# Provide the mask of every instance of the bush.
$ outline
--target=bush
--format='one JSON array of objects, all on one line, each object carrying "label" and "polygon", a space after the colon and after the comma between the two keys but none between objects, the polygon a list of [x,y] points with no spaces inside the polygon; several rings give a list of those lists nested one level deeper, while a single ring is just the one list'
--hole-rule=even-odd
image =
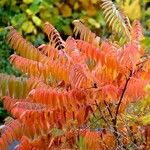
[{"label": "bush", "polygon": [[10,60],[11,64],[21,72],[22,76],[18,77],[4,74],[0,74],[0,95],[2,99],[4,107],[12,116],[6,119],[5,124],[2,128],[0,142],[0,149],[4,150],[15,141],[17,145],[17,149],[38,149],[42,150],[49,149],[84,149],[88,150],[111,149],[149,149],[150,145],[149,141],[150,135],[150,116],[149,112],[150,100],[149,92],[150,74],[150,61],[149,56],[140,42],[143,38],[143,34],[142,27],[139,21],[135,20],[132,24],[126,15],[115,7],[111,0],[103,0],[98,4],[102,9],[105,19],[111,32],[106,40],[98,36],[85,26],[81,21],[77,20],[73,21],[75,34],[75,39],[70,36],[64,41],[58,32],[51,23],[45,23],[43,29],[49,38],[49,43],[40,45],[37,49],[31,43],[24,39],[13,27],[9,27],[8,40],[11,47],[15,50],[15,54],[11,55]]},{"label": "bush", "polygon": [[[105,38],[111,33],[108,33],[105,27],[105,23],[103,19],[102,12],[96,4],[98,0],[79,0],[77,1],[73,0],[69,0],[64,2],[59,0],[19,0],[1,0],[0,5],[0,33],[1,31],[0,37],[1,41],[0,46],[0,57],[2,60],[0,66],[0,72],[15,73],[11,68],[9,63],[7,60],[12,52],[5,41],[6,32],[4,28],[10,25],[14,26],[21,33],[36,46],[40,45],[42,43],[47,40],[42,32],[41,27],[42,27],[42,23],[47,21],[53,24],[62,35],[64,39],[69,35],[72,35],[73,31],[72,30],[72,21],[79,18],[85,21],[90,28],[98,35],[104,35]],[[138,19],[142,20],[145,31],[146,36],[143,40],[143,45],[146,45],[147,51],[150,49],[148,44],[150,40],[149,36],[150,36],[149,30],[150,28],[150,23],[149,17],[150,15],[148,7],[149,3],[148,1],[144,1],[134,0],[136,1],[131,0],[131,3],[129,3],[129,0],[116,0],[116,3],[122,7],[128,15],[131,20]],[[136,11],[132,11],[133,8],[137,8]]]}]

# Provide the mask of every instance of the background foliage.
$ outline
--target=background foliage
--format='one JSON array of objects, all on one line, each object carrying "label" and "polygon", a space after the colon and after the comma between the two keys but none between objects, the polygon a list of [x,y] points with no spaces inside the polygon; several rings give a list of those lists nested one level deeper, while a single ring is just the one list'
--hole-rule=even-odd
[{"label": "background foliage", "polygon": [[[42,24],[47,21],[53,24],[56,28],[61,34],[64,39],[68,35],[73,35],[72,26],[72,21],[79,18],[85,22],[96,34],[105,37],[109,34],[105,27],[105,23],[103,19],[102,13],[99,9],[96,4],[98,0],[1,0],[0,3],[0,72],[7,72],[8,74],[12,74],[19,75],[18,71],[14,70],[9,63],[8,59],[12,51],[6,42],[7,29],[5,27],[12,25],[22,34],[23,34],[25,38],[29,40],[37,46],[45,42],[45,36],[42,32]],[[119,7],[124,10],[131,20],[136,19],[140,19],[142,23],[145,30],[145,37],[142,42],[147,48],[147,50],[150,50],[150,10],[149,6],[150,0],[115,0]],[[2,108],[0,108],[0,116],[5,117],[6,113],[4,113]]]}]

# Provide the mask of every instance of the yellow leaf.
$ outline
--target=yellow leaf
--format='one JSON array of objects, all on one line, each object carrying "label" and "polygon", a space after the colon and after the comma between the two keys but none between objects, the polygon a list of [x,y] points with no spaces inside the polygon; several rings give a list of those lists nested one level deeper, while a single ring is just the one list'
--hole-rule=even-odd
[{"label": "yellow leaf", "polygon": [[147,115],[141,118],[142,124],[145,125],[149,125],[150,123],[150,114]]},{"label": "yellow leaf", "polygon": [[32,19],[35,24],[35,25],[40,26],[42,22],[40,18],[36,16],[32,16]]},{"label": "yellow leaf", "polygon": [[74,5],[74,9],[77,10],[79,7],[79,3],[77,1]]},{"label": "yellow leaf", "polygon": [[124,6],[123,7],[127,15],[127,17],[128,15],[131,20],[142,18],[141,17],[142,14],[141,11],[140,1],[138,0],[126,0]]},{"label": "yellow leaf", "polygon": [[23,23],[21,28],[23,28],[21,29],[27,33],[32,33],[35,29],[35,27],[31,21],[27,21]]},{"label": "yellow leaf", "polygon": [[150,0],[144,0],[145,4],[146,3],[150,2]]},{"label": "yellow leaf", "polygon": [[63,4],[60,10],[62,14],[64,17],[68,17],[72,15],[72,9],[68,6],[70,5],[64,4]]},{"label": "yellow leaf", "polygon": [[97,10],[94,8],[96,7],[90,6],[88,10],[87,8],[87,13],[89,16],[93,16],[97,14]]},{"label": "yellow leaf", "polygon": [[95,4],[99,1],[97,0],[91,0],[92,5],[93,4]]},{"label": "yellow leaf", "polygon": [[76,2],[76,0],[68,0],[68,2],[72,7]]},{"label": "yellow leaf", "polygon": [[146,21],[148,22],[146,22],[149,30],[150,28],[150,19],[148,20]]},{"label": "yellow leaf", "polygon": [[88,21],[90,24],[96,28],[100,28],[100,26],[99,22],[95,22],[97,21],[92,18],[89,18]]},{"label": "yellow leaf", "polygon": [[148,84],[145,89],[146,92],[150,91],[150,84]]},{"label": "yellow leaf", "polygon": [[49,21],[51,19],[49,18],[53,18],[52,17],[48,10],[41,10],[40,13],[40,18],[45,21]]},{"label": "yellow leaf", "polygon": [[27,9],[26,12],[28,15],[33,15],[32,11],[29,9]]},{"label": "yellow leaf", "polygon": [[140,0],[123,0],[125,1],[120,0],[116,0],[116,1],[118,4],[118,5],[122,7],[128,17],[132,20],[138,19],[141,18],[142,12],[140,4]]},{"label": "yellow leaf", "polygon": [[72,35],[72,30],[70,26],[68,25],[66,25],[62,27],[63,31],[68,35]]},{"label": "yellow leaf", "polygon": [[3,7],[4,7],[4,6],[7,2],[7,0],[1,0],[0,2],[0,6]]},{"label": "yellow leaf", "polygon": [[24,3],[29,4],[33,2],[33,0],[23,0]]},{"label": "yellow leaf", "polygon": [[141,106],[141,111],[144,111],[145,108],[150,106],[150,96],[145,97],[142,101]]},{"label": "yellow leaf", "polygon": [[89,3],[90,5],[90,0],[80,0],[80,1],[82,4],[83,8],[88,9],[89,5],[90,7]]}]

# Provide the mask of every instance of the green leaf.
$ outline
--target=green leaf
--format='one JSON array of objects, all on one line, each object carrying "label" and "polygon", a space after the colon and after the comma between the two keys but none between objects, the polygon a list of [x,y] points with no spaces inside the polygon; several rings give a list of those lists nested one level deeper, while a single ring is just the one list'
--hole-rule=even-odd
[{"label": "green leaf", "polygon": [[100,28],[100,26],[99,22],[98,22],[94,19],[93,18],[89,18],[88,21],[90,24],[96,28]]},{"label": "green leaf", "polygon": [[39,4],[34,3],[30,6],[29,10],[30,9],[34,15],[39,12],[40,8],[39,9]]},{"label": "green leaf", "polygon": [[148,29],[150,29],[150,20],[149,18],[146,22]]},{"label": "green leaf", "polygon": [[[142,46],[144,46],[145,47],[147,52],[150,52],[150,43],[149,45],[150,41],[150,37],[145,37],[141,42]],[[147,32],[148,36],[150,33]]]},{"label": "green leaf", "polygon": [[69,25],[64,25],[62,28],[65,34],[70,35],[72,35],[72,31]]},{"label": "green leaf", "polygon": [[26,14],[25,14],[21,13],[23,14],[17,14],[12,18],[11,22],[13,26],[18,27],[16,26],[20,27],[23,23],[24,22],[28,19],[27,18]]},{"label": "green leaf", "polygon": [[85,138],[81,136],[79,137],[79,141],[77,142],[78,148],[80,150],[86,150]]},{"label": "green leaf", "polygon": [[33,2],[33,0],[23,0],[24,3],[29,4]]},{"label": "green leaf", "polygon": [[8,116],[7,112],[4,110],[5,109],[0,107],[0,117],[4,117],[4,119],[7,115]]},{"label": "green leaf", "polygon": [[27,33],[32,33],[34,31],[35,27],[31,21],[27,21],[25,22],[24,22],[21,28],[23,28],[21,29]]},{"label": "green leaf", "polygon": [[53,128],[52,131],[52,136],[55,137],[63,135],[63,131],[59,129],[55,128]]},{"label": "green leaf", "polygon": [[42,22],[40,18],[36,16],[32,16],[32,21],[36,24],[34,25],[40,26]]}]

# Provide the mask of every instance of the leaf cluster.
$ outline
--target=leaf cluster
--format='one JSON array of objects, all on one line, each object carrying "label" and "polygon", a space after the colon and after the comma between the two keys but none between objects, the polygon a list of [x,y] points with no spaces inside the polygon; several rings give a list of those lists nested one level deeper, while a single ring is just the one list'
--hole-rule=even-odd
[{"label": "leaf cluster", "polygon": [[[43,43],[39,46],[34,46],[12,27],[9,27],[9,32],[6,39],[15,52],[10,56],[10,63],[21,73],[22,77],[17,77],[12,75],[0,74],[0,97],[7,112],[11,114],[11,117],[6,118],[3,126],[1,126],[0,149],[6,150],[13,141],[17,141],[16,149],[20,150],[25,149],[79,149],[95,150],[104,149],[136,149],[140,147],[140,149],[149,149],[150,145],[149,140],[150,136],[149,117],[149,95],[150,71],[150,58],[141,44],[143,37],[143,31],[140,21],[134,20],[132,24],[127,16],[110,0],[101,0],[99,5],[102,9],[107,26],[110,27],[111,36],[105,39],[92,32],[81,20],[74,20],[74,31],[75,37],[70,36],[66,39],[63,39],[55,27],[50,23],[46,22],[43,26],[43,32],[47,34],[48,43]],[[27,13],[32,21],[38,23],[38,19],[33,16],[41,14],[37,7],[34,8],[32,4],[40,5],[42,1],[22,0],[28,6]],[[59,3],[51,2],[53,4],[59,7]],[[65,16],[70,13],[62,13],[63,8],[60,12]],[[88,6],[81,1],[84,7]],[[68,9],[69,5],[64,8]],[[33,23],[36,27],[38,24]],[[143,98],[142,102],[138,101]],[[34,29],[33,34],[36,33]],[[95,1],[90,2],[95,3]]]}]

